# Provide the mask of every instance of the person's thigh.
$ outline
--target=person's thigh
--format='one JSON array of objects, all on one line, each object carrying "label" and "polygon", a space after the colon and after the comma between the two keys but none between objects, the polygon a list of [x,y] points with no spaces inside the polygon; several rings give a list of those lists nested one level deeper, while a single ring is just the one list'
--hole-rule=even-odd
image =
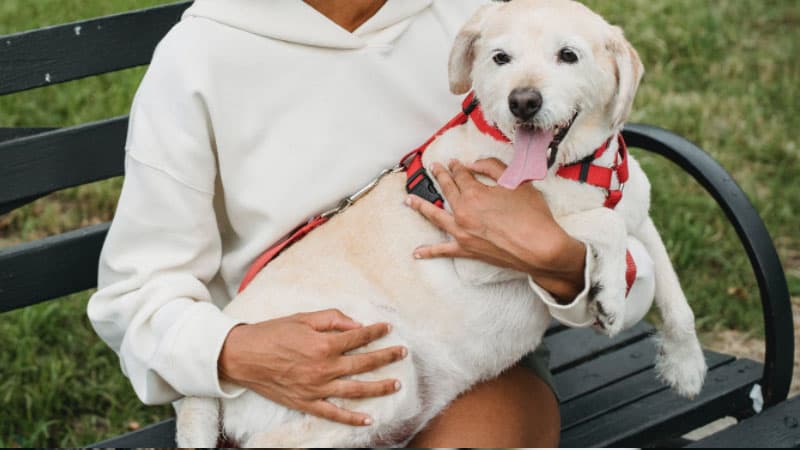
[{"label": "person's thigh", "polygon": [[551,389],[533,370],[517,365],[502,374],[496,379],[481,383],[455,400],[409,443],[409,447],[446,447],[457,448],[480,447],[557,447],[560,433],[560,417],[557,399]]}]

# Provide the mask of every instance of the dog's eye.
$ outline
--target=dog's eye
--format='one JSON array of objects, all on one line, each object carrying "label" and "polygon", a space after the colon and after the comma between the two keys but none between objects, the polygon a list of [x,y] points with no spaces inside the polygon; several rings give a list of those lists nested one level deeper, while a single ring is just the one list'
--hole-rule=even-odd
[{"label": "dog's eye", "polygon": [[578,60],[578,56],[571,48],[565,47],[560,50],[558,55],[559,61],[565,63],[570,64],[575,64]]},{"label": "dog's eye", "polygon": [[499,52],[495,54],[494,53],[493,60],[497,65],[503,65],[509,63],[511,60],[511,58],[507,53],[503,52]]}]

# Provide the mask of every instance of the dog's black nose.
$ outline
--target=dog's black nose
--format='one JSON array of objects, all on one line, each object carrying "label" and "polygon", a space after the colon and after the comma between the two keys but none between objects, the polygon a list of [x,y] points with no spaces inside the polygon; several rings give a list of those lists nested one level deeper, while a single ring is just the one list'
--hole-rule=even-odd
[{"label": "dog's black nose", "polygon": [[523,121],[527,121],[534,117],[541,107],[543,102],[543,99],[540,92],[533,88],[516,88],[509,94],[509,106],[511,111],[514,116]]}]

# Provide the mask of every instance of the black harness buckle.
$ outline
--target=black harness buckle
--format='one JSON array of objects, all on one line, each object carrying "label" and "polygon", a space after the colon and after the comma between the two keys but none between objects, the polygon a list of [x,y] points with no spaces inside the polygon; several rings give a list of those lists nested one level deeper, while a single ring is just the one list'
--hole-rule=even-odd
[{"label": "black harness buckle", "polygon": [[476,108],[479,103],[477,97],[473,97],[473,98],[469,104],[462,108],[463,113],[467,116],[469,116],[474,109]]},{"label": "black harness buckle", "polygon": [[424,199],[432,203],[440,202],[444,201],[424,168],[420,168],[409,177],[408,178],[406,184],[406,189],[409,194],[412,194]]}]

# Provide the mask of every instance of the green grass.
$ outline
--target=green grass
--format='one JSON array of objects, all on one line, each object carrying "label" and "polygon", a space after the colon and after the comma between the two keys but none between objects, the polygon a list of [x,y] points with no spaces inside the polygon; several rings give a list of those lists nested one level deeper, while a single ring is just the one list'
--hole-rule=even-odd
[{"label": "green grass", "polygon": [[0,354],[0,400],[4,417],[0,424],[0,446],[42,447],[47,446],[76,447],[87,445],[102,438],[127,431],[133,423],[148,424],[170,415],[170,407],[146,407],[141,405],[126,380],[121,374],[116,356],[95,336],[85,315],[86,294],[76,294],[68,298],[5,314],[0,323],[0,342],[5,343]]},{"label": "green grass", "polygon": [[[796,229],[800,207],[800,140],[796,131],[800,129],[800,61],[800,3],[793,0],[629,0],[623,1],[591,0],[586,3],[615,23],[620,24],[642,57],[647,70],[631,121],[651,123],[676,131],[705,148],[730,171],[759,210],[779,248],[793,296],[800,296],[800,232]],[[145,425],[171,413],[169,407],[142,407],[119,370],[117,357],[96,338],[85,316],[86,292],[68,298],[0,315],[0,403],[4,414],[0,426],[0,446],[80,446],[127,430],[133,421]],[[654,185],[653,217],[662,232],[703,331],[731,328],[761,332],[759,296],[748,263],[734,233],[709,196],[686,175],[658,157],[636,153]],[[144,69],[135,69],[0,98],[0,126],[64,126],[125,114]],[[110,219],[121,183],[118,179],[60,192],[0,218],[0,247]],[[160,3],[156,0],[3,0],[0,4],[0,35]]]}]

